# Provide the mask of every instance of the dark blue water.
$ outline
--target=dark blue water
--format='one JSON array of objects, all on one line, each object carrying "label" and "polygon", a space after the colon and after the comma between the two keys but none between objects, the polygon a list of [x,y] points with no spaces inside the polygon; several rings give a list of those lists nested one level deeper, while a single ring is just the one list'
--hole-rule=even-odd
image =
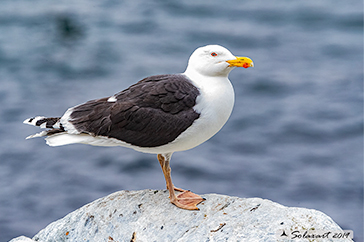
[{"label": "dark blue water", "polygon": [[48,224],[85,204],[119,190],[165,189],[165,182],[155,155],[142,154],[125,148],[107,148],[78,145],[53,148],[46,145],[43,139],[24,140],[26,136],[39,131],[35,128],[21,124],[23,120],[34,115],[60,116],[67,108],[88,100],[108,96],[149,75],[184,72],[190,53],[197,47],[209,44],[225,45],[234,55],[249,56],[254,60],[255,68],[234,70],[230,76],[236,92],[236,104],[231,118],[222,130],[208,142],[190,151],[175,153],[172,160],[172,176],[176,186],[190,189],[197,193],[217,193],[243,197],[262,197],[290,206],[318,209],[333,218],[342,228],[354,230],[356,241],[363,241],[363,45],[363,2],[358,0],[338,1],[195,1],[58,1],[18,1],[2,0],[0,6],[0,242],[21,235],[32,236]]}]

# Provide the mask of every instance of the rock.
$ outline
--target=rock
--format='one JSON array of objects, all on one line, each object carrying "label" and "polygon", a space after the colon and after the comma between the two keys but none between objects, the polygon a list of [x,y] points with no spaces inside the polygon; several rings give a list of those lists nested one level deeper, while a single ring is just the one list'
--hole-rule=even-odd
[{"label": "rock", "polygon": [[[242,198],[213,194],[203,195],[207,200],[198,205],[200,211],[189,211],[177,208],[169,202],[167,191],[151,190],[144,190],[140,191],[123,191],[117,192],[86,205],[59,220],[52,223],[35,235],[32,241],[44,242],[49,241],[104,241],[109,242],[116,241],[120,242],[125,241],[159,241],[273,241],[294,237],[292,232],[296,230],[301,231],[342,231],[340,227],[328,216],[316,210],[302,208],[286,207],[268,200],[259,198]],[[309,241],[306,239],[296,239],[291,241]],[[284,231],[288,236],[279,237]],[[350,239],[340,239],[340,241],[353,241]],[[12,242],[26,241],[28,240],[12,240]]]},{"label": "rock", "polygon": [[31,239],[24,236],[20,236],[20,237],[15,238],[10,241],[11,242],[33,242],[35,241]]}]

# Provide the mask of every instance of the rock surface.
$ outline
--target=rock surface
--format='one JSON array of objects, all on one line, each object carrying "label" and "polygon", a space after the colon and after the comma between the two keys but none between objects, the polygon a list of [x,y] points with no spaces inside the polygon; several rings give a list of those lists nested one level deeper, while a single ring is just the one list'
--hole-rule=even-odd
[{"label": "rock surface", "polygon": [[21,237],[18,237],[14,239],[11,240],[11,242],[33,242],[35,241],[31,239],[24,236],[19,236]]},{"label": "rock surface", "polygon": [[[25,242],[36,241],[40,242],[57,241],[83,241],[112,242],[133,241],[137,242],[164,241],[247,241],[310,241],[306,239],[300,239],[288,240],[294,236],[290,233],[295,230],[336,231],[341,231],[340,227],[328,216],[316,210],[302,208],[286,207],[268,200],[257,198],[242,198],[213,194],[203,195],[207,200],[198,205],[200,211],[189,211],[180,209],[169,203],[167,191],[151,190],[143,190],[141,191],[123,191],[117,192],[86,205],[59,220],[52,223],[35,235],[32,240],[23,236],[11,240],[11,242]],[[284,231],[288,236],[279,237]],[[340,239],[340,241],[353,241],[350,239]],[[338,241],[329,239],[324,241]],[[309,240],[313,241],[323,241],[321,240]]]}]

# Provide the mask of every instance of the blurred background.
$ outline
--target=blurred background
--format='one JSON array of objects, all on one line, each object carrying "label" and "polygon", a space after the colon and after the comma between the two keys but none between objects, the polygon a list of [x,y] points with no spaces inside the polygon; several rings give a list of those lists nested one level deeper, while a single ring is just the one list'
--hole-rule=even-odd
[{"label": "blurred background", "polygon": [[172,161],[172,176],[176,186],[189,189],[199,194],[216,193],[233,196],[266,198],[287,206],[302,207],[320,210],[329,216],[344,229],[354,230],[356,241],[363,241],[363,38],[363,2],[358,0],[338,1],[265,1],[171,0],[135,1],[89,1],[1,0],[0,8],[0,242],[22,235],[31,237],[47,225],[74,210],[96,199],[120,190],[165,189],[165,181],[155,155],[143,154],[124,148],[111,148],[74,145],[54,148],[47,146],[42,138],[25,140],[26,136],[38,132],[37,128],[22,124],[24,119],[37,115],[60,116],[67,108],[89,100],[109,96],[150,75],[184,72],[190,54],[198,47],[208,44],[221,44],[236,55],[252,57],[255,68],[234,70],[230,75],[236,94],[236,103],[231,118],[221,131],[209,141],[194,149],[174,154]]}]

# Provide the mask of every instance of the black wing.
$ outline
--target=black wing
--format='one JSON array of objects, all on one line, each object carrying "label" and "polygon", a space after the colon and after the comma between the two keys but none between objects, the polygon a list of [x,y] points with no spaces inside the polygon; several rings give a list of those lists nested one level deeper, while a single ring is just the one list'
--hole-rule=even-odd
[{"label": "black wing", "polygon": [[196,98],[200,94],[198,89],[194,86],[188,78],[181,74],[165,75],[152,76],[144,79],[115,95],[116,102],[109,102],[107,98],[89,101],[78,106],[74,107],[69,120],[79,132],[84,132],[96,136],[104,136],[117,139],[140,147],[157,147],[168,143],[174,140],[194,122],[199,117],[199,113],[195,112],[193,107],[196,103]]}]

